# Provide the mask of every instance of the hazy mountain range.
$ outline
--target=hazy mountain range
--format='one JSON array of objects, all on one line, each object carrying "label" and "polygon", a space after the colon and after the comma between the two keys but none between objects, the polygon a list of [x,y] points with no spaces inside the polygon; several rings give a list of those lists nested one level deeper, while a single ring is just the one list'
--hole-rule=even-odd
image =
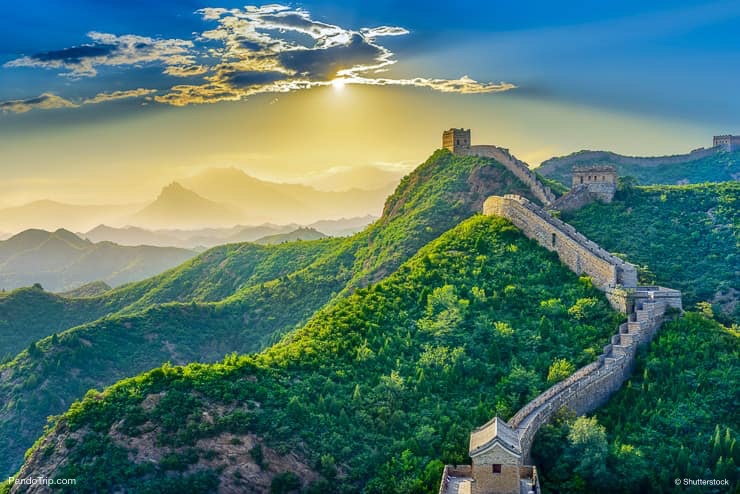
[{"label": "hazy mountain range", "polygon": [[321,220],[351,217],[377,216],[381,212],[385,199],[395,186],[395,182],[373,190],[322,191],[305,185],[275,183],[257,179],[235,168],[217,168],[206,170],[195,176],[170,183],[150,203],[135,203],[120,205],[76,205],[41,199],[22,205],[0,209],[0,232],[17,232],[32,228],[51,230],[63,228],[73,231],[86,231],[102,224],[118,227],[130,226],[152,229],[197,229],[211,227],[221,228],[247,224],[275,223],[304,225]]},{"label": "hazy mountain range", "polygon": [[117,228],[105,225],[99,225],[85,233],[79,233],[79,235],[93,242],[109,241],[122,245],[134,245],[172,246],[195,249],[231,243],[259,241],[264,238],[293,232],[302,228],[319,231],[322,235],[333,236],[346,236],[358,232],[377,219],[377,217],[369,215],[359,217],[334,220],[323,220],[306,225],[301,225],[293,223],[285,225],[267,223],[255,226],[238,225],[233,227],[215,228],[206,228],[191,230],[165,229],[153,230],[130,226],[122,228]]},{"label": "hazy mountain range", "polygon": [[62,228],[53,232],[41,230],[27,230],[4,241],[0,241],[0,289],[10,289],[39,283],[45,288],[52,291],[68,290],[98,279],[112,286],[143,279],[175,266],[196,255],[195,251],[179,248],[144,246],[130,247],[107,242],[94,243]]},{"label": "hazy mountain range", "polygon": [[[97,227],[87,234],[78,235],[62,228],[52,232],[36,229],[29,229],[0,242],[0,289],[9,290],[38,283],[48,290],[57,292],[68,291],[67,296],[94,295],[123,284],[144,279],[176,266],[196,255],[199,249],[186,249],[173,246],[195,243],[202,248],[206,245],[230,244],[248,241],[263,245],[268,245],[301,240],[314,240],[326,238],[326,234],[313,228],[293,225],[265,225],[221,230],[213,229],[190,232],[176,231],[161,233],[135,228],[119,230],[103,226]],[[133,245],[123,245],[109,241],[110,237],[122,240],[159,240],[165,244],[161,246],[144,245],[140,242]],[[357,219],[334,222],[341,225],[356,223]],[[330,222],[323,222],[328,227]]]}]

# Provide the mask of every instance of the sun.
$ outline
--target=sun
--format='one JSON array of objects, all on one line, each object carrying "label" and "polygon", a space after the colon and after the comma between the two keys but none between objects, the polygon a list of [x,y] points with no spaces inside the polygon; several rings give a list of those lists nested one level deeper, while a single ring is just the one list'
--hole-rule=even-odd
[{"label": "sun", "polygon": [[341,78],[336,78],[331,81],[333,88],[337,90],[340,90],[344,88],[346,83],[346,79],[339,77]]}]

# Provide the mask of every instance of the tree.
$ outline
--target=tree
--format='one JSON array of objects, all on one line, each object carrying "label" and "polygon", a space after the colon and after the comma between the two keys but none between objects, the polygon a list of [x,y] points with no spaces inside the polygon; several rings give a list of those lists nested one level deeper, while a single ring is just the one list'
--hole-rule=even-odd
[{"label": "tree", "polygon": [[271,494],[286,494],[297,491],[301,488],[301,482],[299,477],[295,473],[287,471],[276,475],[272,480],[270,490]]},{"label": "tree", "polygon": [[596,417],[578,417],[571,426],[568,435],[570,446],[569,454],[573,457],[580,459],[574,469],[574,473],[596,485],[603,479],[607,477],[606,460],[608,453],[608,446],[605,427],[597,422]]},{"label": "tree", "polygon": [[547,378],[548,383],[555,383],[563,380],[570,376],[575,370],[574,364],[565,359],[559,358],[553,361],[549,368]]}]

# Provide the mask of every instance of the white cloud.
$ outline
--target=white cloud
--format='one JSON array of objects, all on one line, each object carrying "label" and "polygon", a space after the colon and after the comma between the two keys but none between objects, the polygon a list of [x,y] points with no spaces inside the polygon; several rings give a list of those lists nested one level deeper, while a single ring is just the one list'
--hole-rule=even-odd
[{"label": "white cloud", "polygon": [[104,66],[137,66],[154,63],[161,63],[167,67],[188,66],[193,65],[195,61],[192,51],[193,42],[188,40],[174,39],[159,39],[129,34],[120,36],[92,31],[87,34],[93,43],[22,57],[5,63],[3,67],[34,67],[66,70],[60,74],[72,78],[91,77],[97,75],[98,68]]},{"label": "white cloud", "polygon": [[0,110],[4,113],[24,113],[34,109],[45,109],[43,110],[66,108],[76,108],[85,104],[97,104],[106,102],[131,98],[147,97],[158,91],[154,89],[137,88],[137,89],[108,92],[102,92],[90,98],[84,99],[74,102],[48,92],[35,97],[24,99],[0,101]]},{"label": "white cloud", "polygon": [[[196,11],[206,21],[217,25],[194,37],[194,41],[178,39],[160,39],[129,34],[121,36],[97,32],[87,33],[92,43],[24,57],[6,63],[4,67],[39,67],[61,70],[63,75],[72,78],[90,77],[96,75],[100,67],[139,66],[153,64],[163,65],[163,74],[186,78],[199,78],[197,83],[175,85],[153,98],[157,102],[179,106],[226,101],[237,101],[259,93],[282,93],[329,85],[338,78],[347,84],[407,86],[422,87],[437,91],[467,94],[501,92],[516,88],[512,83],[479,82],[466,75],[456,79],[431,78],[422,76],[398,79],[383,77],[397,61],[393,52],[378,41],[384,38],[408,35],[409,31],[403,27],[389,26],[364,27],[357,30],[313,19],[307,10],[274,4],[257,7],[249,5],[243,9],[207,8]],[[145,95],[129,92],[100,93],[83,104]]]},{"label": "white cloud", "polygon": [[158,102],[181,106],[189,104],[240,100],[254,94],[286,92],[328,85],[337,77],[351,84],[416,86],[443,92],[454,92],[466,94],[500,92],[516,88],[514,84],[478,82],[467,76],[456,79],[427,78],[423,77],[401,79],[370,77],[385,72],[397,62],[392,51],[378,43],[377,38],[406,35],[410,32],[403,27],[389,26],[368,27],[354,30],[312,19],[308,11],[279,5],[260,6],[241,9],[206,8],[198,11],[206,21],[216,21],[219,25],[200,34],[199,40],[205,43],[220,43],[219,47],[211,47],[207,53],[219,60],[211,69],[202,84],[176,85],[168,93],[155,98]]}]

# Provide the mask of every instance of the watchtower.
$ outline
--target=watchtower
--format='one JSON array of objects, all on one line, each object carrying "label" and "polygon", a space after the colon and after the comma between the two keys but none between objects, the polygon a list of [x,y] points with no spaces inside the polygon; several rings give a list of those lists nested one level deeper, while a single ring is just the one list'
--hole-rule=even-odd
[{"label": "watchtower", "polygon": [[721,147],[724,151],[731,152],[735,151],[740,150],[740,136],[728,135],[722,135],[718,136],[713,136],[713,147]]},{"label": "watchtower", "polygon": [[572,170],[573,177],[572,182],[572,188],[582,184],[601,184],[605,183],[610,184],[617,184],[617,173],[615,167],[608,165],[595,165],[597,166],[575,167]]},{"label": "watchtower", "polygon": [[452,128],[443,132],[443,147],[456,154],[464,150],[469,150],[471,145],[470,129]]},{"label": "watchtower", "polygon": [[571,190],[585,186],[588,192],[604,202],[611,203],[617,188],[617,172],[615,167],[610,165],[594,165],[583,167],[574,167],[572,170],[572,186]]}]

